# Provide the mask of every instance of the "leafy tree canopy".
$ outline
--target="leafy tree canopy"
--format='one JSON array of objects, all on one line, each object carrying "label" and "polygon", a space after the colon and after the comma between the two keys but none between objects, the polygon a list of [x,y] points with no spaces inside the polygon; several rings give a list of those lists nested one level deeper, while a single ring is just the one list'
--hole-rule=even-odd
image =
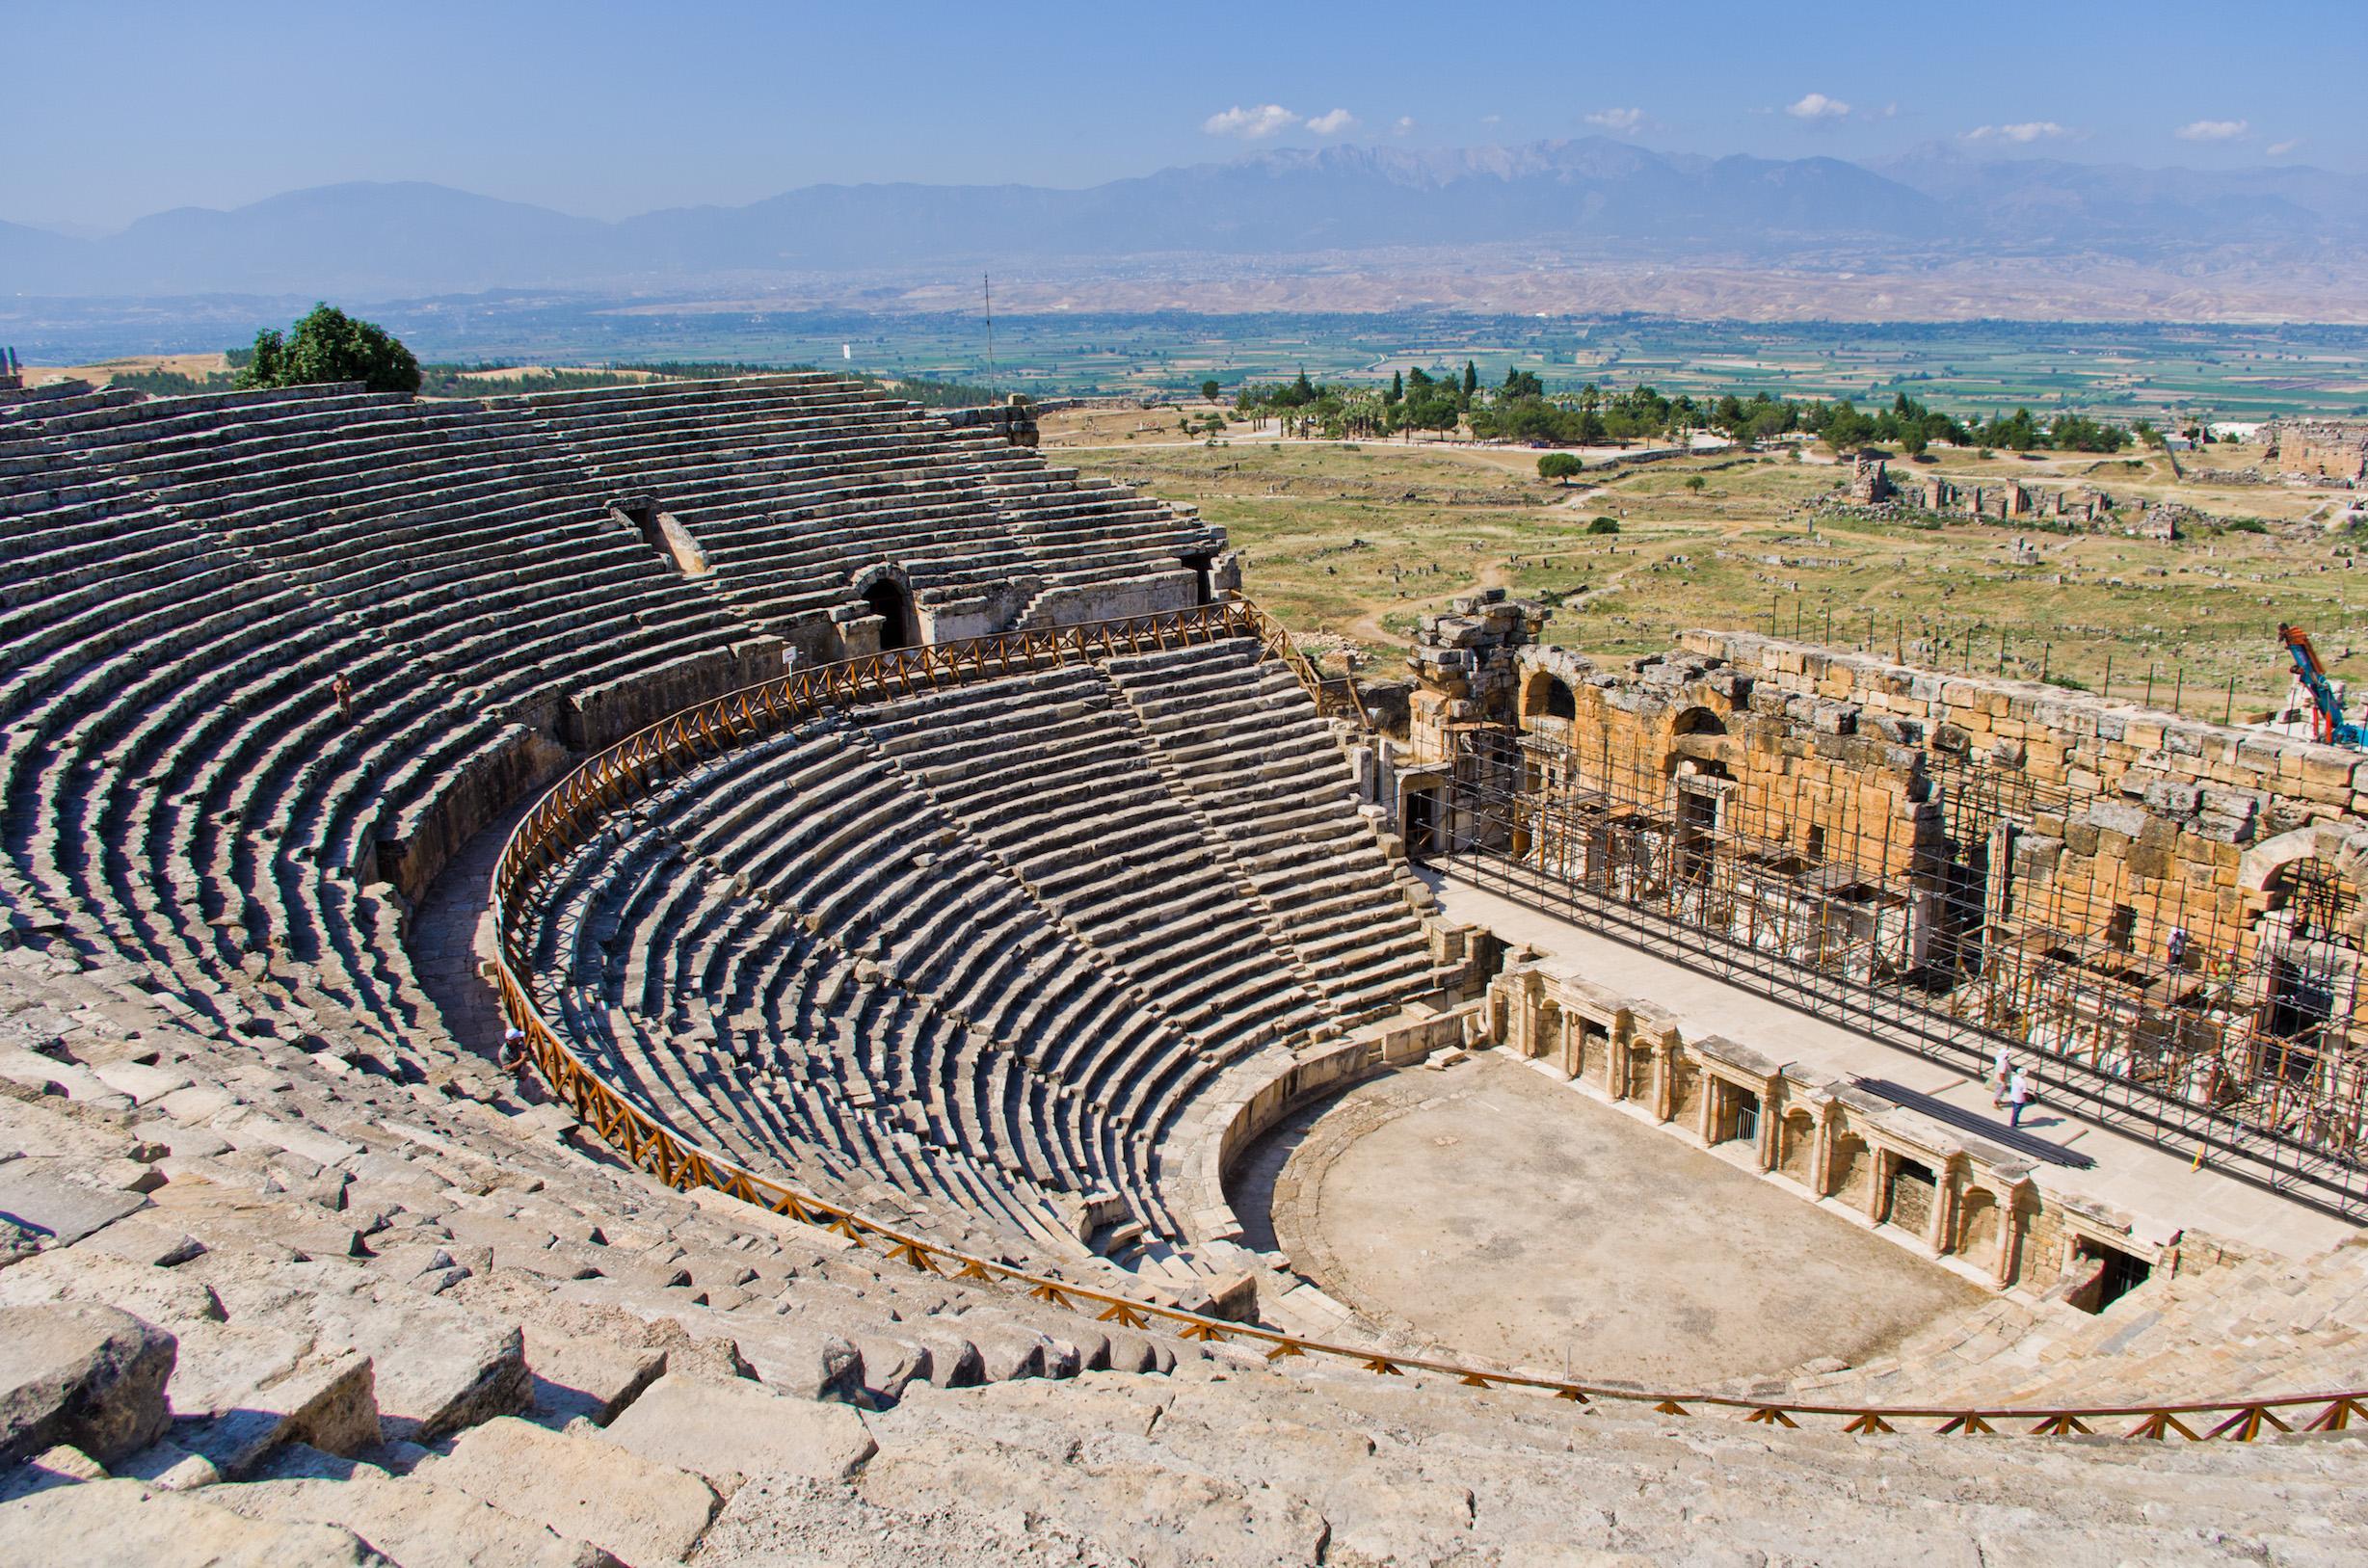
[{"label": "leafy tree canopy", "polygon": [[238,385],[256,388],[305,385],[341,382],[359,382],[371,391],[415,393],[421,385],[421,369],[412,353],[398,340],[374,324],[353,318],[324,303],[297,322],[286,334],[267,329],[257,333],[250,360],[239,372]]}]

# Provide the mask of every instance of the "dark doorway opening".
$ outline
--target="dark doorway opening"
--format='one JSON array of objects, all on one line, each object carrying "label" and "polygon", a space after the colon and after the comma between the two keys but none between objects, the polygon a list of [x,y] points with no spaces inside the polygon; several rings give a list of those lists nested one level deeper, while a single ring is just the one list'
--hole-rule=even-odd
[{"label": "dark doorway opening", "polygon": [[1196,574],[1195,603],[1199,606],[1206,606],[1211,603],[1214,596],[1213,575],[1213,555],[1207,553],[1197,553],[1182,557],[1182,564]]},{"label": "dark doorway opening", "polygon": [[892,579],[882,577],[864,590],[862,596],[870,610],[883,621],[879,646],[883,651],[915,646],[917,640],[912,600],[909,590]]},{"label": "dark doorway opening", "polygon": [[2085,1289],[2074,1303],[2092,1313],[2098,1312],[2150,1279],[2151,1265],[2139,1258],[2101,1243],[2084,1238],[2077,1244],[2077,1256],[2099,1264],[2092,1292]]},{"label": "dark doorway opening", "polygon": [[1421,860],[1437,849],[1438,798],[1435,792],[1427,790],[1410,791],[1406,798],[1406,847],[1410,859]]}]

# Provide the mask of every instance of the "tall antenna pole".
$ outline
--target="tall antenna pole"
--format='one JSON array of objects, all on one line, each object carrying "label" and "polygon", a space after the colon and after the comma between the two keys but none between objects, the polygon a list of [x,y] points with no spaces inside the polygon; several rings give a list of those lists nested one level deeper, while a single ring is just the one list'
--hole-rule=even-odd
[{"label": "tall antenna pole", "polygon": [[984,303],[986,344],[987,380],[992,401],[996,394],[996,372],[993,340],[991,275],[982,273],[982,292]]}]

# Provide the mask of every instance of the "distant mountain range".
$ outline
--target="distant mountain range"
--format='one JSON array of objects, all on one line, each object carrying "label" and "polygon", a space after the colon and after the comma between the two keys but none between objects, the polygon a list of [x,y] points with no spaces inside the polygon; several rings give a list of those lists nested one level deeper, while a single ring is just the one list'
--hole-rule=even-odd
[{"label": "distant mountain range", "polygon": [[1939,146],[1869,166],[1829,158],[1705,157],[1661,153],[1601,137],[1515,146],[1426,151],[1362,146],[1278,150],[1069,191],[1024,186],[813,185],[740,207],[669,208],[609,224],[425,183],[351,183],[292,192],[227,212],[188,207],[152,215],[104,238],[79,238],[0,222],[0,291],[40,296],[316,295],[361,301],[519,288],[687,291],[775,276],[1161,255],[1270,259],[1326,253],[1521,246],[1556,257],[1876,267],[1916,256],[2020,258],[2103,254],[2155,266],[2238,249],[2248,261],[2321,258],[2368,238],[2368,178],[2300,167],[2216,173],[2026,159],[1977,160]]}]

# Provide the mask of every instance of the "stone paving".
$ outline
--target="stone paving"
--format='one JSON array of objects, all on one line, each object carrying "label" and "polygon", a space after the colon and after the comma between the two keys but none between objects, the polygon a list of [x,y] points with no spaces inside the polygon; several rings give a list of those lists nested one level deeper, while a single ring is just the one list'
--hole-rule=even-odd
[{"label": "stone paving", "polygon": [[1289,1151],[1271,1194],[1276,1241],[1328,1294],[1389,1330],[1413,1340],[1557,1375],[1676,1388],[1782,1372],[1817,1360],[1855,1363],[1881,1353],[1914,1329],[1989,1299],[1983,1291],[1838,1217],[1493,1051],[1434,1072],[1412,1072],[1370,1082],[1298,1119],[1275,1140]]}]

